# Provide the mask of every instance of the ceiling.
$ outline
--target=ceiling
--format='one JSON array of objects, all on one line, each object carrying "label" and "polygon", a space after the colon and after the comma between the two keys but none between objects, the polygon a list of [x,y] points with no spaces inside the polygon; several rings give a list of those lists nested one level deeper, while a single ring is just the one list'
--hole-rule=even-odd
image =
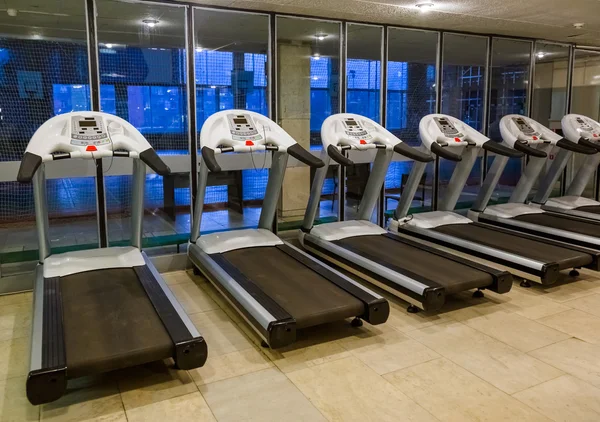
[{"label": "ceiling", "polygon": [[[286,13],[378,23],[476,33],[526,37],[589,45],[600,46],[600,26],[597,22],[597,18],[600,14],[600,0],[432,0],[437,7],[425,14],[414,6],[422,0],[190,0],[205,5],[212,5]],[[584,29],[577,29],[571,26],[575,23],[585,23]]]}]

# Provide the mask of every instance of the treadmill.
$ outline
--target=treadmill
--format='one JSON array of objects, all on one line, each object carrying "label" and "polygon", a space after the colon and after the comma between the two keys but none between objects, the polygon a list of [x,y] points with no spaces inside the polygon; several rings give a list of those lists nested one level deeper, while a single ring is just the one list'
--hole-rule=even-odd
[{"label": "treadmill", "polygon": [[[369,221],[382,188],[389,165],[395,153],[417,160],[422,165],[432,161],[431,155],[410,147],[373,120],[354,114],[337,114],[327,118],[323,124],[321,132],[324,148],[321,156],[326,165],[316,171],[307,210],[300,235],[300,240],[305,248],[315,254],[409,302],[408,312],[416,312],[420,309],[431,311],[441,310],[447,296],[476,288],[475,297],[483,296],[481,290],[488,289],[500,293],[507,293],[512,288],[512,276],[507,272],[491,268],[389,232]],[[333,160],[343,166],[353,165],[353,161],[344,154],[349,151],[366,154],[376,152],[370,175],[358,211],[357,220],[335,222],[314,226],[328,165]]]},{"label": "treadmill", "polygon": [[[419,127],[420,136],[424,147],[440,157],[457,163],[438,211],[407,215],[425,167],[422,163],[414,163],[402,196],[390,225],[390,230],[467,253],[532,275],[543,284],[551,284],[556,281],[561,270],[583,267],[599,270],[599,251],[580,247],[474,221],[453,211],[481,150],[496,154],[496,163],[503,162],[503,166],[492,167],[487,176],[473,208],[477,210],[481,203],[489,200],[508,159],[522,157],[525,151],[537,152],[527,145],[520,145],[518,150],[512,149],[491,140],[460,120],[444,114],[432,114],[422,118]],[[525,280],[521,286],[530,286]]]},{"label": "treadmill", "polygon": [[[262,339],[264,347],[279,348],[293,343],[296,339],[297,330],[353,317],[352,326],[360,326],[364,320],[372,324],[383,324],[389,316],[389,304],[383,297],[318,261],[303,251],[277,237],[271,230],[275,221],[279,197],[289,156],[312,167],[322,167],[324,163],[303,148],[284,130],[268,118],[257,113],[243,110],[229,110],[216,113],[207,119],[201,130],[200,142],[202,158],[199,166],[198,189],[188,255],[194,265],[223,295]],[[272,152],[271,165],[258,228],[227,231],[200,236],[201,219],[209,171],[217,173],[222,171],[216,156],[225,153],[252,154]]]},{"label": "treadmill", "polygon": [[[207,345],[154,266],[142,250],[142,223],[144,211],[144,187],[147,165],[162,176],[171,172],[143,136],[128,122],[118,117],[100,112],[73,112],[53,117],[40,127],[29,142],[18,171],[18,181],[24,183],[33,182],[33,190],[39,248],[39,264],[36,269],[31,342],[30,369],[26,383],[26,395],[33,405],[55,401],[65,393],[68,380],[173,357],[177,368],[190,369],[202,366],[207,358]],[[130,247],[107,247],[52,255],[48,233],[49,227],[44,162],[77,159],[100,160],[104,157],[133,157],[132,239]]]},{"label": "treadmill", "polygon": [[[546,162],[549,153],[556,147],[587,155],[596,155],[597,150],[582,144],[576,144],[564,138],[530,118],[519,115],[507,115],[500,120],[500,130],[505,143],[518,150],[526,147],[529,160],[517,185],[510,196],[508,203],[488,206],[489,195],[469,211],[469,217],[482,223],[510,229],[558,241],[589,248],[600,249],[600,224],[596,221],[573,215],[562,214],[545,210],[533,204],[527,204],[528,197]],[[495,166],[504,167],[505,157],[497,156],[490,170],[495,172]],[[493,190],[497,183],[496,179],[494,184],[486,188]]]},{"label": "treadmill", "polygon": [[[600,223],[600,202],[582,196],[586,187],[596,172],[600,163],[600,153],[586,156],[573,179],[569,185],[564,196],[550,198],[554,186],[562,174],[573,153],[568,150],[562,149],[556,156],[548,172],[542,180],[532,201],[532,205],[540,205],[543,210],[563,214],[590,219]],[[564,136],[568,140],[600,151],[600,123],[586,116],[575,114],[570,114],[562,117],[561,124]]]}]

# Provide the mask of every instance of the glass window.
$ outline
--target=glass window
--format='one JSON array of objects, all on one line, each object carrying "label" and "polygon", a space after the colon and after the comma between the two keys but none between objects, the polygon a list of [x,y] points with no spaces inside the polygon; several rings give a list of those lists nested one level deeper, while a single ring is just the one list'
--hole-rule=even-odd
[{"label": "glass window", "polygon": [[[329,116],[340,112],[339,103],[340,97],[340,22],[284,17],[277,17],[277,86],[278,120],[282,127],[300,144],[306,149],[320,150],[322,146],[320,130],[324,120]],[[296,223],[302,220],[308,199],[313,172],[307,167],[288,168],[286,175],[279,210],[280,221],[293,221],[295,225],[285,224],[285,228],[300,226]],[[331,166],[323,191],[318,223],[322,221],[336,221],[338,213],[336,199],[339,192],[338,188],[337,167]]]},{"label": "glass window", "polygon": [[[518,114],[527,115],[529,105],[528,90],[531,54],[531,42],[508,39],[494,38],[492,42],[492,67],[490,71],[491,85],[489,104],[489,129],[488,136],[494,140],[501,140],[499,125],[500,119],[506,114]],[[506,202],[521,175],[523,161],[519,158],[510,158],[492,198],[490,204],[501,202]],[[489,157],[488,168],[494,157]]]},{"label": "glass window", "polygon": [[[152,173],[147,175],[145,190],[144,236],[146,245],[165,246],[184,243],[189,231],[190,214],[189,165],[189,151],[186,51],[185,33],[186,19],[185,7],[166,5],[154,3],[132,3],[113,0],[96,0],[97,15],[101,109],[119,116],[128,121],[141,132],[161,156],[169,155],[172,174],[164,178]],[[131,203],[131,174],[105,176],[110,245],[126,244],[130,239]],[[104,165],[110,169],[113,163],[109,161]]]},{"label": "glass window", "polygon": [[[438,32],[393,28],[389,28],[388,35],[387,127],[394,134],[412,146],[421,146],[418,129],[419,123],[422,117],[436,111],[436,67],[438,43]],[[386,177],[384,204],[386,217],[390,217],[398,204],[398,200],[403,191],[412,167],[412,161],[395,154]],[[434,166],[429,164],[414,199],[411,213],[429,211],[432,203],[431,199]]]},{"label": "glass window", "polygon": [[[484,126],[486,73],[487,61],[487,38],[454,34],[445,34],[443,40],[442,88],[441,105],[442,113],[458,118],[475,129],[483,132]],[[482,182],[482,158],[476,161],[461,195],[456,205],[456,209],[470,208],[478,192]],[[443,199],[456,163],[440,158],[439,177],[440,182],[439,191],[439,197]]]},{"label": "glass window", "polygon": [[[383,28],[378,26],[347,24],[347,69],[346,92],[347,98],[346,109],[348,113],[354,113],[368,117],[381,124],[380,110],[381,106],[381,75]],[[346,198],[345,219],[349,220],[355,218],[363,193],[364,187],[370,174],[371,165],[367,162],[350,167],[346,169]],[[377,222],[377,209],[375,209],[371,220]]]},{"label": "glass window", "polygon": [[[198,132],[207,118],[218,111],[232,109],[245,109],[269,116],[268,59],[269,41],[269,19],[267,15],[194,8],[195,44],[195,60]],[[247,227],[256,227],[258,221],[269,172],[262,167],[265,162],[265,154],[254,154],[244,166],[248,169],[227,171],[218,183],[207,187],[205,198],[206,209],[202,219],[202,232]],[[224,156],[220,159],[226,160],[232,156]]]},{"label": "glass window", "polygon": [[[9,16],[5,9],[0,15],[0,100],[0,172],[17,176],[13,166],[18,164],[32,135],[46,121],[56,115],[73,111],[89,110],[89,77],[86,36],[86,22],[84,2],[77,0],[64,0],[43,5],[43,13],[26,13],[20,10],[16,16]],[[55,252],[79,245],[81,248],[97,246],[97,235],[94,179],[86,177],[54,179],[49,170],[47,185],[48,208],[51,230],[50,242]],[[37,240],[32,185],[8,181],[0,183],[0,263],[37,260]],[[67,168],[69,164],[63,161],[47,165],[50,168]],[[31,9],[24,4],[22,9]]]}]

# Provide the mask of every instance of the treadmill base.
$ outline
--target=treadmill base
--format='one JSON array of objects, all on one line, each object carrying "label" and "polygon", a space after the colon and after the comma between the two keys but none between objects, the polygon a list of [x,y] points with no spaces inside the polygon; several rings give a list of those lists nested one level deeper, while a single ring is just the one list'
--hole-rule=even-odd
[{"label": "treadmill base", "polygon": [[532,286],[529,280],[525,279],[523,279],[520,284],[520,287],[527,288],[531,288]]},{"label": "treadmill base", "polygon": [[574,277],[578,277],[580,274],[578,270],[574,269],[569,272],[569,276]]},{"label": "treadmill base", "polygon": [[478,290],[474,292],[472,296],[474,298],[483,298],[484,296],[484,294],[482,290]]},{"label": "treadmill base", "polygon": [[359,318],[357,317],[352,320],[351,325],[353,327],[361,327],[363,325],[363,321]]},{"label": "treadmill base", "polygon": [[420,310],[420,308],[412,304],[408,306],[407,311],[409,313],[410,313],[414,314],[419,312]]}]

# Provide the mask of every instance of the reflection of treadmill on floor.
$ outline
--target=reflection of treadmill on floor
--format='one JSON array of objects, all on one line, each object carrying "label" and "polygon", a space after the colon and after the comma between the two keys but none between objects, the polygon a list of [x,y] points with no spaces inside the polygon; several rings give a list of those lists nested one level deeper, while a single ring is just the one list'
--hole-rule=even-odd
[{"label": "reflection of treadmill on floor", "polygon": [[[319,167],[324,164],[295,142],[283,129],[266,117],[250,111],[230,110],[214,114],[203,125],[200,139],[202,158],[199,170],[199,184],[189,256],[194,264],[229,301],[268,345],[274,349],[295,342],[297,329],[305,328],[355,316],[353,324],[360,325],[360,317],[373,324],[385,323],[389,314],[389,304],[385,299],[338,272],[324,265],[299,249],[285,242],[270,231],[276,215],[278,200],[289,155],[312,167]],[[272,161],[258,229],[237,230],[199,236],[208,171],[217,172],[221,171],[215,155],[223,152],[251,153],[273,151]]]},{"label": "reflection of treadmill on floor", "polygon": [[[522,146],[520,152],[490,140],[474,129],[452,116],[432,114],[422,118],[419,128],[421,138],[424,146],[440,157],[457,162],[445,195],[442,199],[439,211],[423,213],[407,216],[413,196],[425,167],[422,163],[417,163],[413,166],[405,192],[395,212],[395,216],[390,225],[390,229],[477,256],[539,277],[543,284],[550,284],[556,281],[560,270],[584,266],[597,269],[599,252],[512,231],[475,222],[453,211],[482,148],[497,155],[496,162],[507,162],[510,157],[523,157],[523,151],[528,151],[530,147]],[[489,200],[504,167],[500,168],[492,168],[488,174],[474,206],[476,209],[481,202]]]},{"label": "reflection of treadmill on floor", "polygon": [[[600,163],[600,153],[586,156],[584,160],[580,165],[575,176],[566,190],[566,196],[549,198],[555,185],[573,154],[570,150],[562,149],[556,156],[548,172],[541,182],[531,203],[537,205],[541,204],[542,209],[546,211],[586,218],[600,222],[600,202],[582,196],[587,186],[596,172]],[[600,123],[582,115],[570,114],[563,117],[561,123],[565,138],[572,142],[600,151]]]},{"label": "reflection of treadmill on floor", "polygon": [[[47,121],[36,132],[27,147],[18,174],[19,182],[33,182],[40,260],[36,271],[30,369],[26,385],[27,396],[32,404],[45,403],[59,399],[66,390],[67,380],[172,357],[180,370],[201,367],[208,357],[206,344],[153,265],[142,251],[142,223],[144,212],[144,185],[146,178],[146,164],[161,176],[171,172],[140,133],[129,123],[119,117],[97,112],[78,112],[59,115]],[[104,157],[133,157],[132,247],[109,247],[51,255],[48,233],[48,217],[44,163],[55,160],[82,159],[96,160]]]},{"label": "reflection of treadmill on floor", "polygon": [[[555,147],[589,155],[596,154],[597,150],[581,144],[576,144],[563,138],[532,119],[518,115],[508,115],[501,118],[500,129],[504,142],[515,149],[521,149],[529,155],[529,161],[521,177],[510,198],[509,203],[487,206],[489,198],[484,198],[468,213],[471,218],[483,223],[506,228],[584,247],[600,249],[600,224],[595,221],[575,216],[546,211],[537,206],[525,202],[546,162],[548,154]],[[504,157],[496,157],[489,172],[494,172],[506,164]],[[496,180],[490,190],[496,186]]]},{"label": "reflection of treadmill on floor", "polygon": [[325,120],[321,133],[324,146],[322,159],[328,166],[331,159],[345,166],[354,164],[342,152],[347,151],[376,151],[376,156],[359,209],[358,220],[329,223],[313,226],[325,178],[327,166],[317,170],[300,238],[306,249],[375,284],[410,303],[409,311],[414,312],[420,308],[433,311],[439,310],[444,303],[445,296],[471,289],[488,289],[501,293],[508,292],[512,285],[512,277],[509,273],[490,268],[388,232],[369,221],[375,206],[394,152],[419,161],[424,164],[432,160],[431,156],[408,146],[380,125],[365,117],[352,114],[337,114]]}]

